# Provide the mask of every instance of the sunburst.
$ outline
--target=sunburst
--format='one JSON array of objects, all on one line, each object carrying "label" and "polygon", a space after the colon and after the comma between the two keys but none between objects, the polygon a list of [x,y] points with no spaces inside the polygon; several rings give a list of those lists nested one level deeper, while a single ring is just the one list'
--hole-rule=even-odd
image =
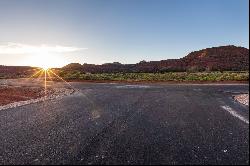
[{"label": "sunburst", "polygon": [[37,71],[31,76],[28,78],[38,78],[39,80],[43,77],[44,90],[45,98],[47,95],[47,84],[48,80],[53,81],[54,79],[54,77],[60,80],[61,81],[62,81],[66,84],[72,89],[74,89],[70,83],[69,83],[53,71],[53,69],[49,68],[44,66],[43,68],[39,68],[39,70]]}]

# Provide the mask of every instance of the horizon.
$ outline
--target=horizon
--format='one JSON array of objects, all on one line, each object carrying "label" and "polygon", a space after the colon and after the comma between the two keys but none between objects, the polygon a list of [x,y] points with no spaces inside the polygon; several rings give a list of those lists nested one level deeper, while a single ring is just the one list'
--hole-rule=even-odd
[{"label": "horizon", "polygon": [[142,165],[249,165],[249,0],[0,0],[0,158],[0,165]]},{"label": "horizon", "polygon": [[[231,46],[239,48],[244,48],[249,50],[249,48],[244,47],[240,46],[230,45],[225,45],[221,46],[218,46],[206,48],[199,50],[195,50],[190,52],[186,55],[182,57],[174,59],[164,59],[156,61],[150,60],[145,62],[156,62],[168,60],[177,60],[181,59],[185,57],[192,52],[202,51],[202,50],[214,48],[223,47]],[[126,63],[114,62],[110,62],[99,64],[86,63],[74,62],[69,63],[64,65],[65,66],[57,67],[50,67],[53,68],[61,68],[67,66],[65,65],[74,64],[78,64],[82,65],[86,64],[95,65],[102,65],[106,64],[119,63],[123,65],[128,65],[141,63],[139,62],[144,61],[146,60],[141,60],[135,63]],[[43,67],[35,66],[19,65],[4,65],[0,64],[0,66],[13,67],[28,67],[41,68]]]},{"label": "horizon", "polygon": [[0,28],[0,53],[1,65],[10,66],[30,66],[61,67],[71,63],[90,64],[102,64],[106,63],[119,62],[123,64],[134,64],[143,60],[148,61],[155,61],[171,59],[178,59],[184,57],[190,52],[212,47],[231,45],[239,46],[249,49],[249,1],[245,0],[224,0],[218,1],[214,0],[208,1],[193,0],[185,1],[159,0],[155,1],[149,0],[122,1],[117,1],[109,0],[105,1],[97,0],[92,1],[86,0],[71,0],[73,1],[57,0],[51,1],[47,0],[39,1],[25,0],[21,1],[13,0],[2,0],[0,3],[0,20],[2,24]]}]

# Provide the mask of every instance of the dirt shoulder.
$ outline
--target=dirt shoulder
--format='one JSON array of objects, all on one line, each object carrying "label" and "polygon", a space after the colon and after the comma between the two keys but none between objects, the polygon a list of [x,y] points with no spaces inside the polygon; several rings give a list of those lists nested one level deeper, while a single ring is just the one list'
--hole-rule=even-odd
[{"label": "dirt shoulder", "polygon": [[29,88],[31,87],[24,87],[6,86],[0,86],[0,106],[15,102],[22,101],[39,98],[44,96],[45,95],[44,90],[43,88],[35,87]]},{"label": "dirt shoulder", "polygon": [[47,86],[46,93],[43,87],[34,87],[14,86],[1,86],[0,84],[0,111],[3,110],[16,107],[25,105],[33,103],[41,102],[43,101],[55,99],[73,94],[77,91],[71,88],[65,88],[61,87],[49,88]]}]

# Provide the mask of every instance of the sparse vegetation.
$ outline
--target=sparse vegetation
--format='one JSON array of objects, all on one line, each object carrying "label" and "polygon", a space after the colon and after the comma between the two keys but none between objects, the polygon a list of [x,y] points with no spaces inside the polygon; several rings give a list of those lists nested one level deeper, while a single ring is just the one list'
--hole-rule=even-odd
[{"label": "sparse vegetation", "polygon": [[69,71],[71,72],[63,71],[59,71],[58,74],[63,78],[66,80],[90,80],[99,81],[103,80],[122,81],[248,81],[249,79],[249,73],[248,71],[236,72],[232,72],[228,71],[224,72],[177,72],[155,73],[106,73],[96,74],[86,73],[82,73],[78,71]]}]

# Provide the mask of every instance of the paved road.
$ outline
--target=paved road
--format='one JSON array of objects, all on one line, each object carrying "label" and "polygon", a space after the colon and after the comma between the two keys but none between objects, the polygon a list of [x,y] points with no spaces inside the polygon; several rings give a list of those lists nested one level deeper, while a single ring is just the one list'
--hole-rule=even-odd
[{"label": "paved road", "polygon": [[249,92],[249,85],[166,85],[154,84],[140,85],[71,83],[73,87],[79,91],[74,94],[63,98],[37,103],[0,111],[0,164],[249,164],[249,108],[235,102],[231,99],[232,94]]}]

